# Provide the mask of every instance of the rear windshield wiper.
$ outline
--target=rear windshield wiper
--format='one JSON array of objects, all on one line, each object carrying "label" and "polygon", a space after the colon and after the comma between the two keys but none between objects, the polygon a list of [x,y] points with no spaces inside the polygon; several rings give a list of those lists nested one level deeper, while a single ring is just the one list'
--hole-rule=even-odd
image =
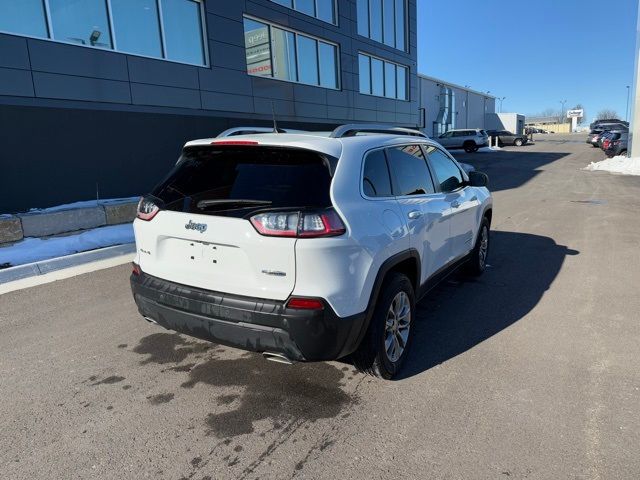
[{"label": "rear windshield wiper", "polygon": [[225,207],[240,207],[263,206],[268,206],[273,203],[270,201],[257,200],[239,199],[210,199],[206,200],[200,200],[197,204],[197,208],[202,210],[211,207],[216,207],[220,206]]}]

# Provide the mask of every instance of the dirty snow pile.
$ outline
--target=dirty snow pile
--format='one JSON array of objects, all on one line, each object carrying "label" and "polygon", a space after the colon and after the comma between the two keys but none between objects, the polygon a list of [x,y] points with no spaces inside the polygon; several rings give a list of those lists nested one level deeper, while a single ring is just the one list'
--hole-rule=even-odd
[{"label": "dirty snow pile", "polygon": [[503,150],[502,149],[501,147],[494,146],[490,146],[492,147],[482,147],[477,150],[477,152],[486,153],[491,152]]},{"label": "dirty snow pile", "polygon": [[10,246],[0,248],[0,265],[13,266],[36,262],[48,259],[96,249],[121,244],[134,243],[134,237],[132,224],[123,224],[121,225],[107,226],[84,231],[74,235],[43,238],[26,238]]},{"label": "dirty snow pile", "polygon": [[584,169],[591,171],[606,171],[614,173],[629,175],[640,175],[640,157],[630,158],[623,156],[617,156],[615,157],[606,159],[599,162],[592,162]]}]

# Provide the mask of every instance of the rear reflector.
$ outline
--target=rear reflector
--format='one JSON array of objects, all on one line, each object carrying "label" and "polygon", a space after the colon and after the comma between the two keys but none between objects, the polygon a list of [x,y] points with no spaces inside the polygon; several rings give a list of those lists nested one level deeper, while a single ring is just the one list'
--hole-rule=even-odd
[{"label": "rear reflector", "polygon": [[210,143],[213,145],[232,145],[241,146],[256,145],[260,144],[256,141],[236,140],[221,140],[217,141],[214,141]]},{"label": "rear reflector", "polygon": [[325,307],[322,301],[318,299],[304,298],[300,298],[294,297],[289,300],[287,304],[287,308],[295,309],[308,310],[321,310]]},{"label": "rear reflector", "polygon": [[132,262],[132,273],[134,276],[138,276],[141,275],[142,272],[139,265],[134,262]]}]

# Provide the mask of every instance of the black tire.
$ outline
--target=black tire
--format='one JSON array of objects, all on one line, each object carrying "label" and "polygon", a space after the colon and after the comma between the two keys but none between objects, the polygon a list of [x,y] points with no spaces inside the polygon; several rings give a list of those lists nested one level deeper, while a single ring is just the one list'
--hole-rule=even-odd
[{"label": "black tire", "polygon": [[465,152],[469,153],[473,153],[477,151],[479,147],[473,142],[465,142],[463,145]]},{"label": "black tire", "polygon": [[[484,217],[480,227],[475,246],[471,253],[470,259],[466,267],[466,273],[472,276],[479,276],[483,274],[486,269],[488,254],[489,256],[490,244],[490,227],[488,219]],[[486,246],[484,243],[485,239],[484,235],[486,231]]]},{"label": "black tire", "polygon": [[524,146],[523,145],[523,140],[518,138],[516,140],[515,138],[514,145],[518,147]]},{"label": "black tire", "polygon": [[[415,317],[415,298],[414,289],[410,281],[405,275],[398,272],[391,272],[386,277],[381,288],[367,332],[357,350],[352,354],[351,359],[355,367],[362,372],[380,378],[389,380],[398,374],[410,350],[412,342]],[[387,330],[387,316],[392,308],[392,304],[403,292],[406,296],[409,304],[407,339],[398,359],[392,360],[387,352],[385,345],[388,335],[392,335]]]}]

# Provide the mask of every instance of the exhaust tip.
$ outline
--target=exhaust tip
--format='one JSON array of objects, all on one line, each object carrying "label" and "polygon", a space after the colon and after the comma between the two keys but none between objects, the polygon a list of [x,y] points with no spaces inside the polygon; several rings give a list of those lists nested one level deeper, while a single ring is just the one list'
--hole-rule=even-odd
[{"label": "exhaust tip", "polygon": [[285,354],[270,352],[263,352],[263,355],[266,360],[289,365],[292,365],[294,362],[284,355]]}]

